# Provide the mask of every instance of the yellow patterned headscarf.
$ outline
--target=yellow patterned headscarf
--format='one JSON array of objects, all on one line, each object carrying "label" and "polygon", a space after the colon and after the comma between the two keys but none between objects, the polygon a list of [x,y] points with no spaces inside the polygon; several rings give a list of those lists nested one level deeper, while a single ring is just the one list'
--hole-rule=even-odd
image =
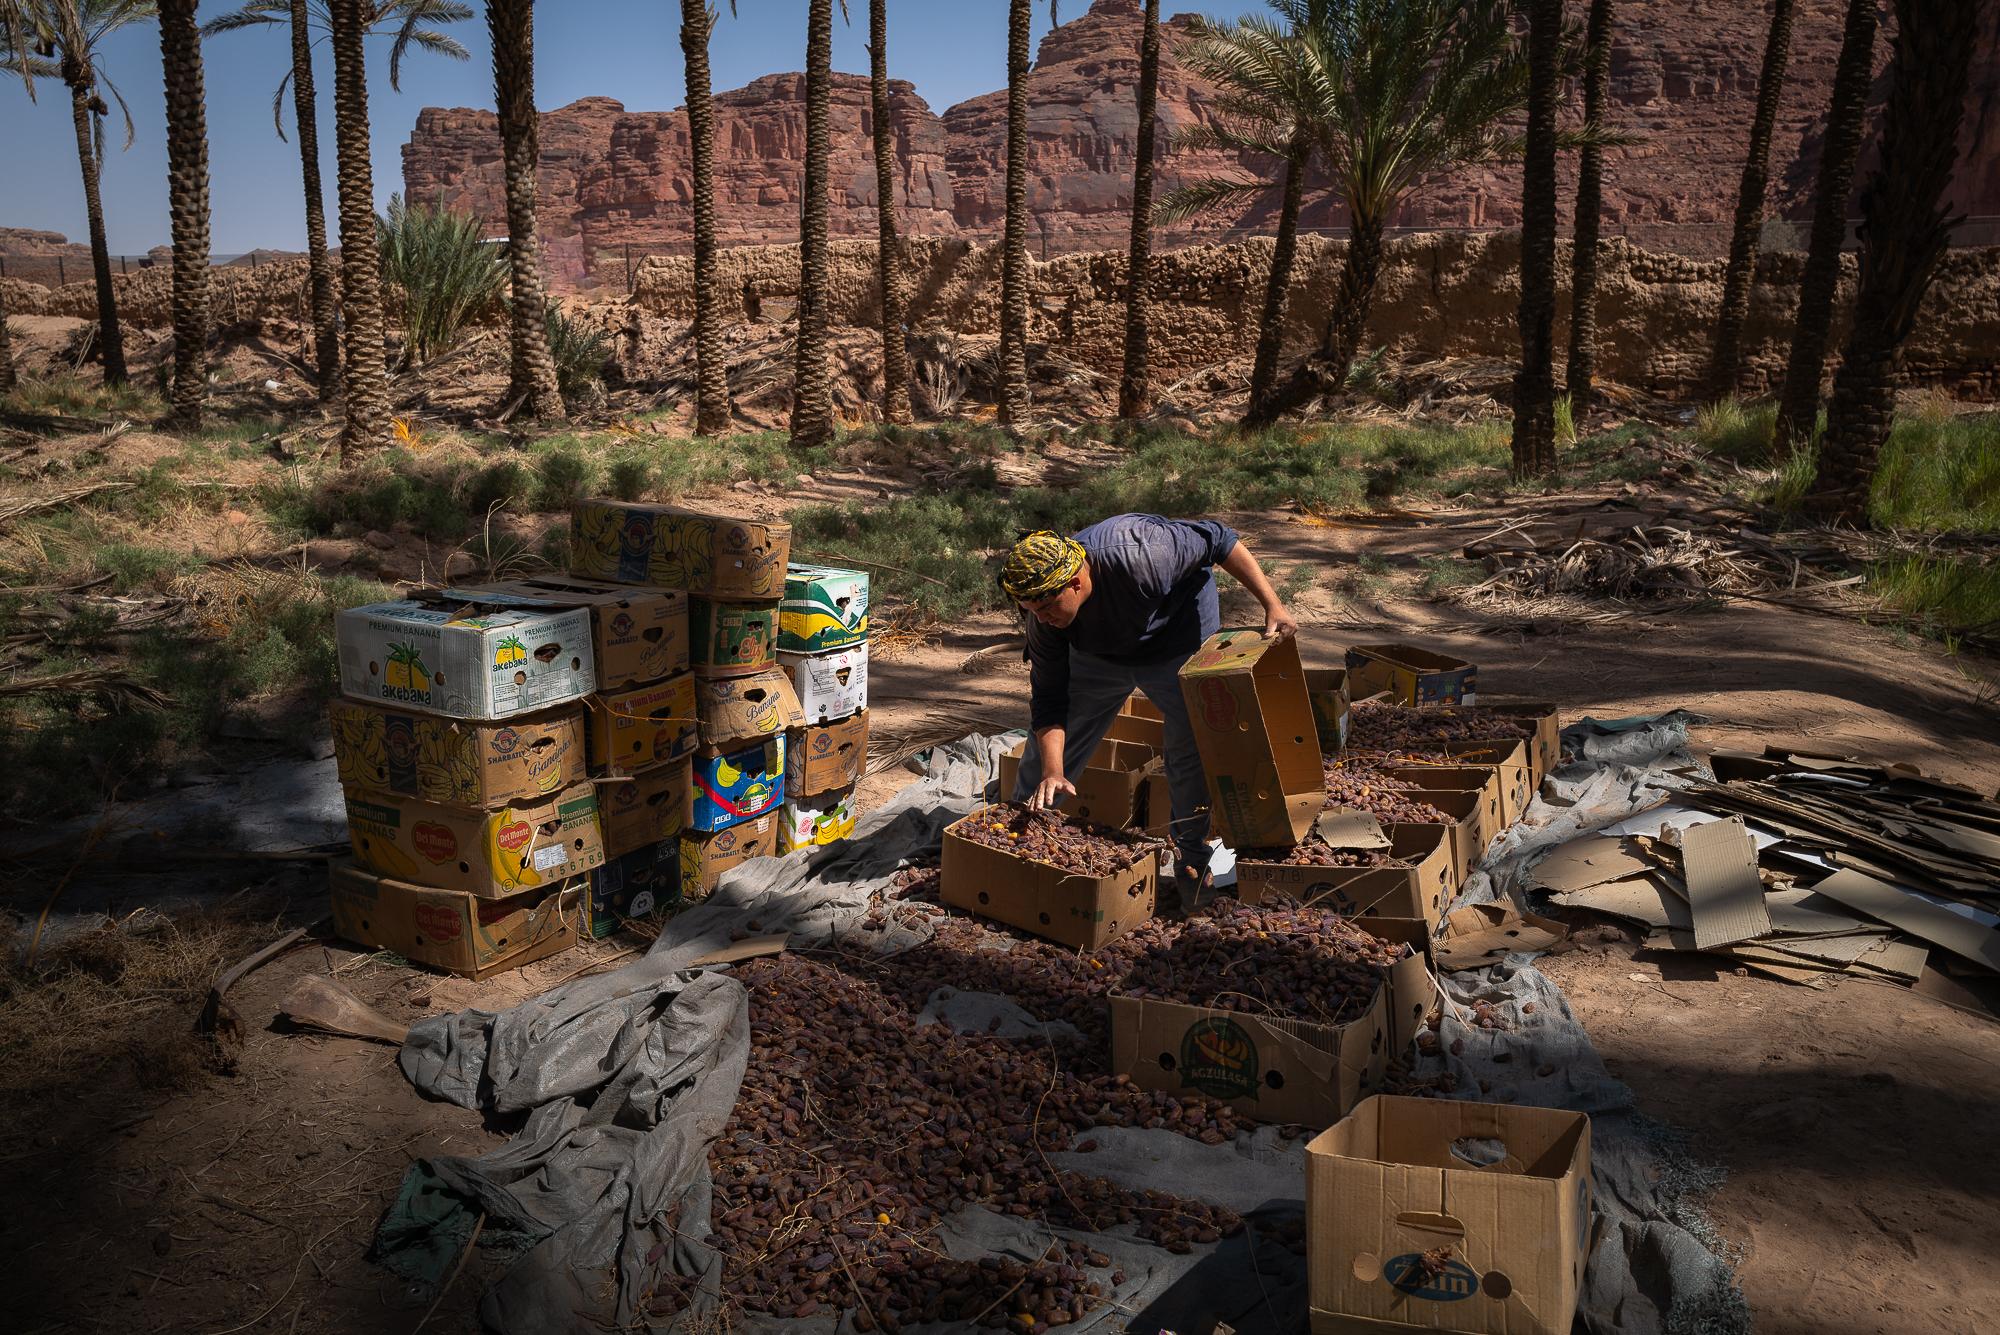
[{"label": "yellow patterned headscarf", "polygon": [[1000,579],[1003,590],[1016,601],[1039,599],[1053,594],[1076,576],[1086,558],[1082,544],[1047,530],[1031,533],[1019,540],[1008,554]]}]

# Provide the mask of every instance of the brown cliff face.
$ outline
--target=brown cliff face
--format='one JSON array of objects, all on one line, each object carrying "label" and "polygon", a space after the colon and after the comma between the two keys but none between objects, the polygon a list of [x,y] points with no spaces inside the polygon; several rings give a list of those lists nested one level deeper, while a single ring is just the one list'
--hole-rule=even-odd
[{"label": "brown cliff face", "polygon": [[[1614,125],[1638,141],[1606,152],[1606,231],[1696,255],[1725,250],[1768,21],[1767,5],[1739,0],[1623,0],[1616,14],[1611,80]],[[1030,239],[1046,254],[1114,246],[1126,235],[1136,126],[1135,90],[1140,0],[1097,0],[1087,12],[1047,34],[1030,77]],[[542,198],[545,229],[564,278],[581,278],[586,252],[596,253],[599,277],[618,276],[626,244],[637,254],[685,248],[690,238],[685,114],[628,112],[609,99],[591,98],[542,115]],[[1002,220],[1005,90],[934,113],[908,83],[894,83],[902,223],[907,234],[997,236]],[[724,245],[793,239],[803,156],[803,75],[782,73],[718,96],[718,209]],[[1846,0],[1799,0],[1792,57],[1773,147],[1772,214],[1791,219],[1809,218],[1822,127]],[[489,112],[426,109],[404,154],[406,192],[419,201],[438,195],[496,221],[502,216],[497,128]],[[2000,215],[2000,7],[1991,8],[1976,61],[1953,206],[1975,215]],[[1519,171],[1492,163],[1423,183],[1393,222],[1401,227],[1505,227],[1519,224]],[[832,229],[838,236],[871,234],[874,200],[867,84],[860,76],[834,76]],[[1166,131],[1202,123],[1213,114],[1214,90],[1185,73],[1173,52],[1187,19],[1167,22],[1158,108]],[[1251,200],[1234,215],[1208,218],[1163,237],[1168,243],[1269,228],[1275,200]],[[1223,155],[1180,153],[1166,147],[1159,166],[1158,191],[1214,173],[1254,174]],[[1323,191],[1308,199],[1302,226],[1339,226],[1345,214]],[[1892,43],[1885,32],[1875,47],[1878,71],[1885,70]],[[1563,190],[1573,189],[1573,162],[1563,161]]]}]

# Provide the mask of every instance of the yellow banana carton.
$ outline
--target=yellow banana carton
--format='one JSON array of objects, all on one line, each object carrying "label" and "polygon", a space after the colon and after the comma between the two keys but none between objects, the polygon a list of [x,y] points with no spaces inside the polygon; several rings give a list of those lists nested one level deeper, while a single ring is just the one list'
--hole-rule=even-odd
[{"label": "yellow banana carton", "polygon": [[421,964],[477,981],[566,950],[579,942],[588,908],[587,881],[575,879],[528,889],[500,898],[480,897],[461,891],[418,885],[373,873],[351,861],[342,858],[331,865],[329,887],[334,930],[343,939],[368,948],[386,950]]},{"label": "yellow banana carton", "polygon": [[553,795],[487,812],[361,789],[345,789],[350,838],[356,862],[374,873],[409,882],[491,898],[566,880],[601,866],[605,857],[594,788],[586,782]]},{"label": "yellow banana carton", "polygon": [[783,597],[791,537],[791,525],[694,511],[668,505],[590,499],[578,502],[572,512],[571,571],[586,578],[678,589],[719,599],[776,600]]},{"label": "yellow banana carton", "polygon": [[780,852],[831,844],[852,835],[858,813],[854,790],[850,787],[835,792],[786,798],[783,804],[779,835]]},{"label": "yellow banana carton", "polygon": [[634,776],[597,785],[606,857],[613,860],[648,845],[677,839],[688,824],[692,761],[686,757]]},{"label": "yellow banana carton", "polygon": [[666,681],[598,694],[590,699],[590,764],[593,773],[604,775],[632,775],[667,764],[693,752],[697,737],[696,679],[684,672]]},{"label": "yellow banana carton", "polygon": [[529,609],[584,608],[591,618],[598,690],[607,690],[663,679],[690,667],[689,597],[685,592],[664,588],[641,588],[556,574],[453,588],[452,593],[496,604]]},{"label": "yellow banana carton", "polygon": [[533,801],[586,779],[583,706],[573,703],[544,713],[496,721],[464,720],[387,708],[363,701],[339,697],[328,704],[339,781],[344,786],[476,808],[488,808],[516,801]]}]

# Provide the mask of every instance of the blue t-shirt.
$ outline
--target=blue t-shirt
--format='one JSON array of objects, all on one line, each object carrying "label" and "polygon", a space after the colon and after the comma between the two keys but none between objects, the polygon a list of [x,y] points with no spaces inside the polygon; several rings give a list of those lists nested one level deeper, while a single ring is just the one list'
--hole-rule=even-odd
[{"label": "blue t-shirt", "polygon": [[1212,569],[1236,547],[1239,535],[1227,525],[1214,520],[1171,520],[1152,514],[1125,514],[1106,519],[1073,535],[1086,551],[1093,589],[1069,627],[1055,628],[1028,617],[1027,640],[1031,674],[1031,723],[1036,729],[1065,723],[1068,703],[1069,651],[1073,648],[1116,664],[1143,664],[1188,656],[1220,628],[1217,594]]}]

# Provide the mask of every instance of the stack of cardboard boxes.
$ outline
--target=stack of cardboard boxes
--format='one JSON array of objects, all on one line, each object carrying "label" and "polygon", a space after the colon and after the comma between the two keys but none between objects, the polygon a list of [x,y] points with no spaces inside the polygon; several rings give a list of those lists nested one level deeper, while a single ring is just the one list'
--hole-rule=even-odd
[{"label": "stack of cardboard boxes", "polygon": [[777,657],[799,700],[802,718],[789,735],[783,808],[779,834],[781,852],[827,844],[850,835],[856,821],[855,789],[865,766],[868,729],[867,711],[869,576],[861,571],[802,563],[788,568],[779,622]]}]

